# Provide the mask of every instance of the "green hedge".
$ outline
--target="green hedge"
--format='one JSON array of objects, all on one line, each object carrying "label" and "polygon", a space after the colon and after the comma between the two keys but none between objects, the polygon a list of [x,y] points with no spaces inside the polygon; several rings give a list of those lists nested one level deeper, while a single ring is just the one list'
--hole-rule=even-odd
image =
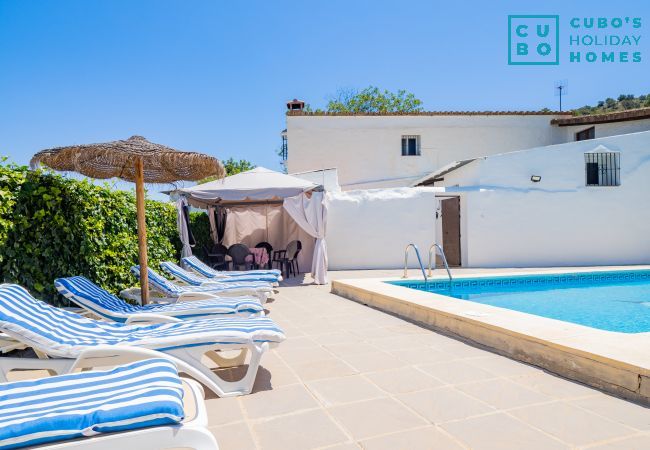
[{"label": "green hedge", "polygon": [[203,248],[210,248],[212,245],[212,241],[210,235],[210,226],[208,216],[205,212],[190,212],[190,227],[196,242],[193,252],[198,258],[204,258],[204,253]]},{"label": "green hedge", "polygon": [[[129,272],[129,268],[138,261],[135,201],[133,193],[97,186],[85,180],[81,181],[41,171],[29,171],[26,167],[0,166],[0,279],[22,285],[45,300],[57,304],[61,302],[53,286],[53,279],[64,276],[83,275],[110,291],[115,292],[136,284],[136,280]],[[146,207],[149,261],[153,268],[162,260],[178,260],[180,245],[176,229],[176,212],[172,204],[147,200]],[[192,222],[202,222],[198,215]]]}]

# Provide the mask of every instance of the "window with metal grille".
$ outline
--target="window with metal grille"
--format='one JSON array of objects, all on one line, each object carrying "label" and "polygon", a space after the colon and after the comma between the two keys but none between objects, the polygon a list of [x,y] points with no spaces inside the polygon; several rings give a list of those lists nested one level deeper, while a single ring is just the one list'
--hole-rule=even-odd
[{"label": "window with metal grille", "polygon": [[585,174],[587,186],[620,186],[620,153],[616,152],[591,152],[585,154]]},{"label": "window with metal grille", "polygon": [[411,135],[409,136],[402,136],[401,145],[402,152],[402,156],[415,156],[420,155],[420,135]]}]

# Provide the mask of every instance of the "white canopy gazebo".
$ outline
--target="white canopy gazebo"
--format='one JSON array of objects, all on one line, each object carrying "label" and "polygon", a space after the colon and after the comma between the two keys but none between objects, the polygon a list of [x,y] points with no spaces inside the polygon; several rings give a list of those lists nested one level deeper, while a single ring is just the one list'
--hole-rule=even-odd
[{"label": "white canopy gazebo", "polygon": [[[218,180],[174,191],[179,197],[179,230],[184,246],[184,255],[191,252],[187,239],[187,232],[183,229],[185,221],[180,219],[182,211],[181,205],[187,202],[193,206],[207,209],[210,220],[213,240],[227,246],[237,243],[243,243],[251,247],[262,241],[270,243],[275,250],[284,249],[288,242],[296,239],[302,241],[303,247],[298,259],[301,270],[306,271],[310,269],[316,283],[323,284],[327,282],[327,258],[326,245],[324,241],[327,209],[321,186],[305,180],[261,167]],[[218,234],[215,213],[219,209],[228,211],[225,226]]]},{"label": "white canopy gazebo", "polygon": [[257,167],[251,170],[243,172],[217,180],[178,190],[179,194],[185,196],[192,205],[199,207],[218,204],[223,205],[238,205],[243,203],[266,202],[280,202],[285,198],[295,196],[319,188],[320,186],[305,180],[261,167]]}]

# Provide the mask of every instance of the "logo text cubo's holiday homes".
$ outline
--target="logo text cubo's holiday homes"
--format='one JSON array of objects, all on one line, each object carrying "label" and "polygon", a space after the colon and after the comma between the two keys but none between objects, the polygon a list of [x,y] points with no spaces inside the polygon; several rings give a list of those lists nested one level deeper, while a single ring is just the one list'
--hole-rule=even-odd
[{"label": "logo text cubo's holiday homes", "polygon": [[641,33],[642,21],[640,17],[586,18],[576,18],[569,20],[569,30],[568,43],[569,49],[568,60],[572,63],[579,63],[583,62],[592,63],[596,62],[611,63],[615,62],[624,63],[640,63],[642,58],[641,46]]},{"label": "logo text cubo's holiday homes", "polygon": [[[564,23],[558,15],[509,15],[508,20],[508,65],[557,65],[561,62],[572,63],[638,63],[642,61],[642,18],[626,16],[618,17],[572,17]],[[560,34],[561,27],[565,34]]]}]

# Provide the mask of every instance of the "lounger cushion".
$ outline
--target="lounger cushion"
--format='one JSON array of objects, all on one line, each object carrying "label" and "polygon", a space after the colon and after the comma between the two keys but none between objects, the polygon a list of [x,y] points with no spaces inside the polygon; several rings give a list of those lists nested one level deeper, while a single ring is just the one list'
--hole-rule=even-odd
[{"label": "lounger cushion", "polygon": [[169,315],[182,319],[203,317],[216,314],[233,314],[237,313],[254,314],[262,312],[263,308],[256,297],[241,297],[219,298],[171,304],[164,304],[132,305],[106,291],[84,277],[80,276],[56,279],[54,285],[60,293],[77,304],[101,316],[117,322],[125,322],[131,315],[144,313]]},{"label": "lounger cushion", "polygon": [[[259,290],[266,291],[272,289],[270,285],[266,283],[262,286],[228,286],[224,287],[217,285],[208,284],[200,286],[180,286],[168,280],[160,274],[148,267],[148,277],[151,287],[167,296],[174,297],[178,296],[184,293],[211,293],[216,295],[220,292],[245,289],[251,291],[255,291]],[[139,266],[133,266],[130,271],[137,277],[139,277]]]},{"label": "lounger cushion", "polygon": [[224,317],[142,325],[130,325],[94,320],[69,311],[54,307],[34,298],[23,287],[12,284],[0,285],[0,331],[4,332],[29,346],[44,350],[49,356],[75,358],[84,350],[99,345],[126,345],[161,350],[217,344],[251,344],[257,342],[280,342],[286,339],[281,329],[270,319],[263,317],[246,318]]},{"label": "lounger cushion", "polygon": [[109,432],[122,431],[150,426],[176,424],[183,419],[183,388],[175,366],[164,359],[151,359],[117,367],[111,370],[84,372],[33,380],[0,384],[0,449],[11,449]]},{"label": "lounger cushion", "polygon": [[159,264],[164,270],[174,277],[192,286],[205,286],[206,284],[223,289],[252,288],[250,289],[263,288],[270,289],[271,287],[269,282],[257,280],[237,280],[233,282],[224,283],[220,279],[212,278],[212,279],[199,276],[185,270],[171,262],[163,262]]},{"label": "lounger cushion", "polygon": [[277,282],[281,275],[281,271],[276,269],[262,270],[238,271],[216,271],[201,261],[196,256],[182,257],[182,262],[205,277],[212,278],[216,278],[220,281],[229,281],[242,278],[259,280],[273,282]]}]

